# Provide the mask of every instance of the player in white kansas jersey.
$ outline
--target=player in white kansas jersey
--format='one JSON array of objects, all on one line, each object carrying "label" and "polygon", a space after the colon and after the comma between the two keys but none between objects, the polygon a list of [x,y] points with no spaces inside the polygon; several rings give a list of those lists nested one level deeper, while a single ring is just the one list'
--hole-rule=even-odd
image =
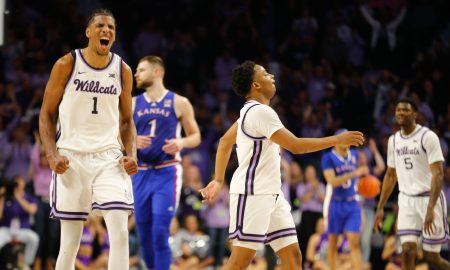
[{"label": "player in white kansas jersey", "polygon": [[225,171],[233,146],[237,143],[237,153],[239,165],[232,178],[230,189],[230,220],[229,236],[233,241],[233,248],[231,256],[224,269],[246,269],[261,244],[270,244],[281,259],[283,269],[301,269],[301,254],[297,238],[294,221],[290,212],[290,205],[285,199],[281,190],[280,161],[280,146],[296,154],[318,151],[338,144],[353,145],[359,145],[363,143],[363,134],[355,131],[342,133],[338,135],[324,138],[298,138],[284,127],[275,111],[268,105],[275,93],[274,75],[270,74],[261,66],[251,61],[246,61],[234,69],[232,73],[232,87],[237,95],[245,97],[247,101],[240,112],[240,117],[223,136],[220,140],[216,156],[215,178],[205,188],[200,191],[206,202],[212,200],[217,194],[224,180]]},{"label": "player in white kansas jersey", "polygon": [[[130,175],[137,172],[136,153],[136,132],[132,117],[131,95],[132,83],[132,71],[119,56],[109,51],[115,40],[116,21],[111,12],[107,10],[96,10],[88,19],[85,34],[89,41],[86,48],[75,50],[62,57],[55,63],[48,81],[40,114],[40,134],[53,175],[51,187],[51,217],[61,221],[61,234],[60,249],[56,265],[57,270],[73,269],[83,229],[83,222],[91,211],[104,217],[108,231],[110,246],[108,269],[124,270],[129,268],[127,217],[133,211],[133,199]],[[126,154],[123,157],[120,138]]]},{"label": "player in white kansas jersey", "polygon": [[377,231],[380,227],[384,213],[383,208],[397,181],[399,186],[397,230],[402,246],[402,269],[415,269],[415,262],[418,238],[422,235],[423,241],[424,259],[434,269],[450,269],[450,263],[440,257],[441,244],[448,242],[447,206],[445,197],[441,190],[443,181],[443,156],[438,137],[433,131],[416,123],[417,106],[411,99],[405,98],[397,102],[395,113],[396,122],[402,128],[389,138],[388,147],[388,168],[384,177],[381,194],[376,213],[374,226]]}]

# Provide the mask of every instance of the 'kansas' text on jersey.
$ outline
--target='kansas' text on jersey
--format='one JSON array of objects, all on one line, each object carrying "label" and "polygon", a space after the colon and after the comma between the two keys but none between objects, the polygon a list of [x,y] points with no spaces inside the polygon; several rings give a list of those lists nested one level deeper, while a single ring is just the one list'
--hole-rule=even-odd
[{"label": "'kansas' text on jersey", "polygon": [[[357,169],[358,165],[358,156],[356,151],[350,148],[347,153],[347,157],[341,156],[333,149],[324,154],[322,158],[322,168],[324,171],[329,169],[333,169],[336,177],[349,173]],[[339,199],[351,197],[356,195],[356,190],[355,185],[358,178],[351,178],[342,185],[334,188],[333,187],[332,198],[339,198]]]},{"label": "'kansas' text on jersey", "polygon": [[174,108],[174,99],[175,95],[172,91],[168,91],[160,101],[151,101],[143,94],[136,97],[135,107],[133,116],[137,131],[137,135],[144,136],[149,136],[151,139],[151,144],[147,147],[143,149],[137,149],[138,165],[145,164],[152,165],[154,166],[163,164],[175,160],[173,159],[179,160],[179,154],[176,156],[167,154],[161,150],[167,139],[179,138],[181,135],[181,127]]}]

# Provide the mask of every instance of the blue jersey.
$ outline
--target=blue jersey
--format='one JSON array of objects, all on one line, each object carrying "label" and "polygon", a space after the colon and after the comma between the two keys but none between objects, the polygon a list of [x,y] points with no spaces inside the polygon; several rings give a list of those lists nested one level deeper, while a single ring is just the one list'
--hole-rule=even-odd
[{"label": "blue jersey", "polygon": [[[333,149],[325,154],[322,158],[322,167],[323,171],[330,169],[334,170],[336,176],[344,175],[353,171],[357,169],[358,165],[358,156],[357,151],[353,150],[349,150],[347,157],[342,157]],[[332,198],[348,198],[356,195],[356,186],[357,177],[349,180],[342,185],[338,187],[333,187]]]},{"label": "blue jersey", "polygon": [[136,97],[135,107],[133,117],[138,135],[143,136],[149,136],[151,139],[151,144],[146,148],[137,150],[138,165],[142,165],[144,164],[152,166],[160,165],[179,159],[179,156],[170,155],[165,153],[162,148],[166,140],[180,137],[181,131],[180,125],[174,109],[174,98],[175,94],[171,91],[168,91],[166,95],[159,101],[150,101],[142,94]]}]

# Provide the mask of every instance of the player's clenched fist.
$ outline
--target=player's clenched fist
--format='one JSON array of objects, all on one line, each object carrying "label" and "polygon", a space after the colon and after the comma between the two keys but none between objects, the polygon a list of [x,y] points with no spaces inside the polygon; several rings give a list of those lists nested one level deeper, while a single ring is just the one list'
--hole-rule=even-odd
[{"label": "player's clenched fist", "polygon": [[55,172],[58,174],[63,174],[69,167],[69,161],[67,157],[66,156],[62,156],[58,154],[56,155],[47,157],[49,164],[50,168]]},{"label": "player's clenched fist", "polygon": [[363,144],[364,142],[364,136],[362,132],[356,131],[347,131],[337,135],[336,135],[339,141],[339,143],[338,144],[350,146],[359,146]]},{"label": "player's clenched fist", "polygon": [[137,163],[135,158],[127,156],[123,156],[120,160],[119,162],[128,175],[132,175],[136,173],[137,173],[138,168]]}]

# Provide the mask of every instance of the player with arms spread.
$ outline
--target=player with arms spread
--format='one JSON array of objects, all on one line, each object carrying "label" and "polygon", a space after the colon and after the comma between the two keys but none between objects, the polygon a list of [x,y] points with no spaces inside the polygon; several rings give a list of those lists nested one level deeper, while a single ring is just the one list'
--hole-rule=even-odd
[{"label": "player with arms spread", "polygon": [[349,145],[359,145],[363,143],[363,134],[356,131],[345,132],[335,136],[320,138],[298,138],[284,127],[275,111],[269,106],[270,100],[274,97],[276,90],[273,75],[268,73],[262,66],[250,61],[246,61],[234,69],[232,73],[232,87],[236,94],[245,97],[247,101],[241,110],[240,117],[237,122],[233,124],[220,140],[216,156],[215,177],[206,188],[199,190],[206,201],[212,200],[217,194],[224,180],[225,171],[234,145],[237,144],[237,153],[239,165],[233,176],[230,187],[230,237],[233,241],[233,248],[231,256],[224,269],[246,269],[261,244],[270,244],[281,259],[283,269],[302,269],[301,254],[298,242],[294,223],[289,204],[283,196],[281,189],[280,161],[280,146],[296,154],[318,151],[338,144]]},{"label": "player with arms spread", "polygon": [[[53,175],[51,186],[51,217],[61,221],[61,236],[60,249],[56,265],[57,270],[73,269],[83,230],[83,222],[91,211],[104,216],[110,239],[110,252],[108,269],[124,270],[129,268],[127,217],[133,210],[133,198],[130,175],[137,172],[136,153],[136,132],[132,117],[131,91],[132,87],[132,71],[119,56],[109,51],[115,40],[116,20],[110,11],[102,9],[93,12],[88,19],[85,34],[89,41],[87,47],[75,50],[62,57],[55,63],[46,87],[39,123],[40,134]],[[126,155],[123,157],[121,141]]]},{"label": "player with arms spread", "polygon": [[448,233],[447,212],[447,206],[445,197],[442,191],[443,175],[443,156],[438,137],[433,131],[416,123],[417,111],[417,106],[413,100],[406,98],[398,101],[395,113],[396,122],[402,128],[389,138],[388,147],[387,170],[383,180],[382,190],[375,217],[374,229],[379,230],[382,222],[384,213],[383,209],[398,180],[399,188],[398,205],[399,209],[397,221],[397,233],[400,237],[402,248],[402,269],[410,270],[415,269],[415,260],[417,253],[417,243],[419,236],[423,236],[424,259],[434,269],[450,269],[449,262],[440,257],[441,245],[447,242]]}]

